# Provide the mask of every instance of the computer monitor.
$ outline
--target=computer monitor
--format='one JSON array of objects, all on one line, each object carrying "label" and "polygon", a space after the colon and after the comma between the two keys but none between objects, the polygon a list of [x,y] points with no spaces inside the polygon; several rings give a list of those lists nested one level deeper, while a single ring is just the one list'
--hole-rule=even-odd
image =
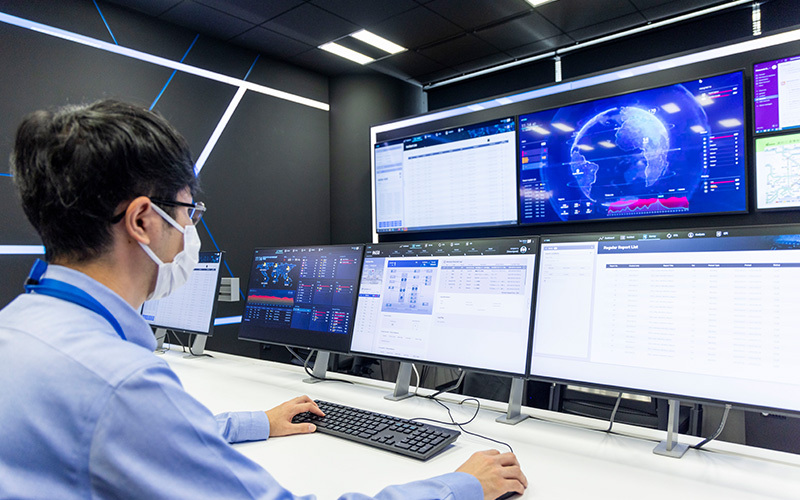
[{"label": "computer monitor", "polygon": [[800,207],[800,162],[800,133],[793,133],[785,135],[764,137],[756,137],[755,142],[756,208],[760,210],[787,209]]},{"label": "computer monitor", "polygon": [[505,238],[370,244],[366,246],[351,351],[360,354],[404,361],[446,365],[482,371],[524,376],[528,357],[534,275],[538,242],[537,237]]},{"label": "computer monitor", "polygon": [[374,144],[374,176],[376,227],[378,233],[473,227],[513,225],[517,223],[515,123],[514,116],[500,119],[395,138]]},{"label": "computer monitor", "polygon": [[753,69],[754,103],[754,129],[756,134],[778,131],[800,127],[800,55],[756,63]]},{"label": "computer monitor", "polygon": [[347,353],[349,349],[355,311],[356,293],[363,254],[363,244],[351,245],[286,246],[256,249],[252,261],[245,305],[238,337],[243,340],[321,350],[326,352]]},{"label": "computer monitor", "polygon": [[213,332],[213,326],[220,283],[220,271],[223,260],[223,252],[200,252],[198,264],[194,268],[189,278],[185,284],[163,299],[145,301],[141,310],[142,317],[152,326],[186,333],[211,336]]},{"label": "computer monitor", "polygon": [[527,114],[519,116],[520,191],[520,223],[524,224],[742,212],[747,212],[744,98],[743,71],[738,71]]},{"label": "computer monitor", "polygon": [[680,400],[717,402],[781,412],[800,412],[800,334],[800,225],[759,226],[542,236],[530,376],[546,380],[622,389]]}]

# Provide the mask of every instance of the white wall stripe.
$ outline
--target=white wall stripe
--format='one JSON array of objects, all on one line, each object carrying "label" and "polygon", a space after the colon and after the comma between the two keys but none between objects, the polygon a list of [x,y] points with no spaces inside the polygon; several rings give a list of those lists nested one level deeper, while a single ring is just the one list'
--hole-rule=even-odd
[{"label": "white wall stripe", "polygon": [[199,175],[208,157],[215,146],[219,138],[224,130],[246,91],[245,87],[240,87],[236,93],[208,141],[206,145],[197,160],[195,166],[195,175]]},{"label": "white wall stripe", "polygon": [[0,255],[44,255],[45,251],[45,247],[42,245],[0,245]]},{"label": "white wall stripe", "polygon": [[319,101],[239,79],[143,52],[53,27],[0,12],[0,22],[20,27],[120,55],[162,66],[241,88],[326,111],[330,110],[329,104]]}]

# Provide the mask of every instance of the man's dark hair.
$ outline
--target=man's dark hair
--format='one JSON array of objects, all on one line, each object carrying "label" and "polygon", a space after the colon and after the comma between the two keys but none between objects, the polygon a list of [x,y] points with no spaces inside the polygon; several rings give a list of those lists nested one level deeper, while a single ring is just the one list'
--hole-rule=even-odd
[{"label": "man's dark hair", "polygon": [[[114,100],[102,100],[89,105],[64,107],[53,112],[37,111],[27,116],[18,128],[11,160],[11,169],[26,215],[43,240],[48,260],[89,261],[103,254],[110,247],[112,221],[120,204],[140,196],[170,200],[175,200],[179,192],[188,187],[193,197],[198,186],[188,145],[183,137],[161,116],[144,108]],[[162,207],[169,213],[175,213],[168,207]]]}]

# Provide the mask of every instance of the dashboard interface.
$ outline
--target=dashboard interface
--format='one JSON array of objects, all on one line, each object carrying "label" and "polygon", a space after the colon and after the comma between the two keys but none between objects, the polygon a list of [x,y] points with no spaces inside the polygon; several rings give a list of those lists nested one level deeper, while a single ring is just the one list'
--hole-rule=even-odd
[{"label": "dashboard interface", "polygon": [[520,238],[432,241],[413,243],[387,243],[367,245],[358,296],[358,304],[351,351],[371,355],[518,374],[525,374],[529,339],[534,274],[538,239]]}]

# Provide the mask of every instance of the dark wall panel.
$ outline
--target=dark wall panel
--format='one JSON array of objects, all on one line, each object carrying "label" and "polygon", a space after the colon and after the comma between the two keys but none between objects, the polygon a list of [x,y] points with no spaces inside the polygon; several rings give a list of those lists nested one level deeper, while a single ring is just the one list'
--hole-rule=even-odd
[{"label": "dark wall panel", "polygon": [[333,78],[331,83],[331,238],[333,243],[371,242],[371,188],[370,165],[371,158],[369,128],[378,123],[423,112],[425,108],[421,88],[381,75],[356,75]]}]

